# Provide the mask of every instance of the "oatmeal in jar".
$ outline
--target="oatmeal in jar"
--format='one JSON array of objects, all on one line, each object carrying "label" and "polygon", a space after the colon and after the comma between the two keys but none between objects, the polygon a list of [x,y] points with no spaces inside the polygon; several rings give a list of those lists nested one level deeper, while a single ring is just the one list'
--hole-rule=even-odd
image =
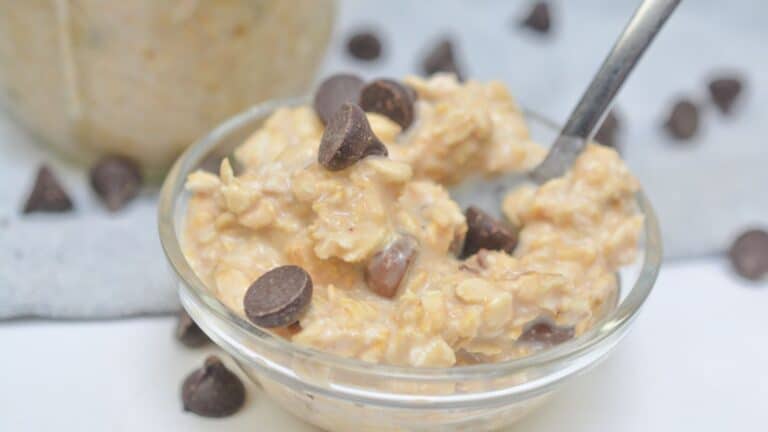
[{"label": "oatmeal in jar", "polygon": [[234,157],[243,170],[236,176],[228,159],[223,161],[218,175],[198,170],[186,181],[190,196],[184,235],[184,252],[197,274],[224,304],[254,322],[297,344],[364,361],[418,367],[444,367],[517,358],[576,337],[590,328],[618,294],[617,270],[634,259],[643,222],[634,202],[638,183],[613,149],[590,144],[565,176],[538,186],[526,186],[510,191],[500,204],[506,220],[499,220],[474,207],[462,210],[446,189],[470,176],[529,170],[544,158],[545,149],[530,140],[522,112],[501,82],[459,82],[451,75],[438,74],[429,79],[379,80],[367,83],[352,75],[337,75],[322,83],[312,106],[279,109],[235,151]]}]

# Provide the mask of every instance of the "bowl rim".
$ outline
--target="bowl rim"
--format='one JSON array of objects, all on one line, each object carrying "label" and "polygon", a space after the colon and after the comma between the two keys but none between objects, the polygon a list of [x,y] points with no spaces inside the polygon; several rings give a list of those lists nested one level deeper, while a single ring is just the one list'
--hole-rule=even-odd
[{"label": "bowl rim", "polygon": [[[168,173],[160,191],[158,210],[158,225],[161,244],[167,259],[186,293],[216,317],[234,325],[250,341],[269,350],[278,350],[307,361],[344,369],[350,372],[365,374],[385,375],[391,378],[431,382],[443,380],[459,381],[507,376],[534,367],[552,366],[587,353],[628,325],[638,313],[651,291],[658,275],[662,259],[661,236],[657,217],[649,201],[641,189],[636,195],[637,205],[644,217],[645,248],[639,273],[630,290],[618,306],[582,335],[562,344],[524,357],[495,363],[455,366],[447,368],[398,366],[366,362],[362,360],[344,357],[295,344],[260,328],[238,315],[207,290],[205,284],[198,278],[183,253],[175,215],[176,206],[183,194],[186,178],[204,158],[227,134],[258,118],[265,118],[278,108],[305,105],[309,99],[302,98],[276,99],[258,104],[224,121],[185,150]],[[529,110],[522,109],[527,122],[532,120],[550,128],[558,128],[557,123]]]}]

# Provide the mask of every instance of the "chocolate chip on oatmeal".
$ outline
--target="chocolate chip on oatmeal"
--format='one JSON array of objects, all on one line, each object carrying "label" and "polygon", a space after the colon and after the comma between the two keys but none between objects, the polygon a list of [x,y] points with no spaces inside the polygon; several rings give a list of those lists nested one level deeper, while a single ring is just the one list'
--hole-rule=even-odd
[{"label": "chocolate chip on oatmeal", "polygon": [[620,128],[620,124],[614,110],[611,110],[603,121],[594,138],[599,143],[606,146],[614,148],[618,150],[617,144],[617,136]]},{"label": "chocolate chip on oatmeal", "polygon": [[513,252],[517,242],[517,230],[494,218],[478,208],[471,205],[466,211],[467,230],[462,254],[462,258],[466,258],[476,253],[482,249],[491,250],[501,250],[509,253]]},{"label": "chocolate chip on oatmeal", "polygon": [[331,118],[340,108],[345,103],[357,103],[364,81],[357,76],[349,74],[336,74],[323,81],[319,86],[315,94],[313,105],[315,111],[323,124],[327,124]]},{"label": "chocolate chip on oatmeal", "polygon": [[680,140],[687,140],[694,136],[698,128],[699,122],[699,115],[697,106],[691,101],[683,99],[679,101],[673,106],[668,118],[664,125],[665,129],[674,137]]},{"label": "chocolate chip on oatmeal", "polygon": [[183,409],[205,417],[224,417],[234,414],[245,404],[245,387],[240,379],[222,363],[217,356],[209,356],[205,361],[203,367],[195,371],[184,380],[182,387],[182,395]]},{"label": "chocolate chip on oatmeal", "polygon": [[374,155],[387,156],[388,152],[384,144],[374,135],[364,111],[357,105],[350,103],[345,103],[332,117],[323,133],[318,154],[318,162],[328,170],[337,171],[348,167],[367,156]]},{"label": "chocolate chip on oatmeal", "polygon": [[104,203],[109,210],[114,212],[122,208],[139,194],[143,181],[140,169],[135,162],[122,156],[110,155],[102,158],[91,168],[90,175],[91,186]]},{"label": "chocolate chip on oatmeal", "polygon": [[70,198],[48,166],[42,165],[38,170],[35,182],[22,212],[26,214],[34,212],[65,212],[73,209],[73,204]]},{"label": "chocolate chip on oatmeal", "polygon": [[285,265],[273,269],[265,273],[254,282],[248,289],[244,298],[244,308],[246,316],[255,324],[267,328],[281,327],[289,325],[297,321],[299,317],[309,304],[312,296],[313,286],[310,275],[303,268],[293,265]]},{"label": "chocolate chip on oatmeal", "polygon": [[726,114],[730,114],[734,103],[740,94],[743,86],[742,81],[737,77],[721,77],[711,81],[708,86],[709,92],[712,100],[722,113]]},{"label": "chocolate chip on oatmeal", "polygon": [[745,278],[752,280],[758,280],[764,277],[768,272],[768,232],[760,229],[751,229],[741,234],[734,242],[729,250],[729,256],[731,264],[738,274]]},{"label": "chocolate chip on oatmeal", "polygon": [[360,96],[360,106],[364,111],[382,114],[401,126],[403,130],[407,129],[413,122],[415,114],[414,104],[415,100],[415,92],[405,85],[393,80],[383,79],[378,79],[366,85],[362,90]]},{"label": "chocolate chip on oatmeal", "polygon": [[551,25],[550,12],[549,3],[542,1],[535,4],[527,16],[522,22],[523,26],[540,33],[545,34],[549,32]]},{"label": "chocolate chip on oatmeal", "polygon": [[369,61],[377,59],[381,55],[382,49],[382,45],[378,36],[373,31],[362,31],[351,36],[347,42],[347,50],[351,56],[360,60]]},{"label": "chocolate chip on oatmeal", "polygon": [[422,63],[422,69],[426,75],[431,75],[440,72],[454,73],[459,81],[463,81],[464,77],[456,61],[453,44],[450,39],[444,38],[439,41],[428,53]]},{"label": "chocolate chip on oatmeal", "polygon": [[177,319],[177,324],[175,334],[176,339],[186,346],[189,347],[199,347],[210,343],[210,340],[207,336],[192,319],[187,312],[182,309],[178,314]]},{"label": "chocolate chip on oatmeal", "polygon": [[368,263],[365,269],[365,279],[368,286],[372,291],[381,296],[386,298],[390,298],[394,297],[408,269],[415,257],[418,244],[414,238],[405,234],[394,241],[381,251],[375,254]]},{"label": "chocolate chip on oatmeal", "polygon": [[560,344],[574,337],[575,331],[573,327],[569,326],[559,326],[550,318],[542,316],[526,324],[523,329],[522,333],[518,340],[522,342],[534,342],[543,344],[549,346]]}]

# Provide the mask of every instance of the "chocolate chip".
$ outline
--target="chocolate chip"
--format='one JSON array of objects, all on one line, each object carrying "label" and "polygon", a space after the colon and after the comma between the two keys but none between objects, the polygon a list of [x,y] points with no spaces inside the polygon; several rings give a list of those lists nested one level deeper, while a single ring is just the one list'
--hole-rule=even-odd
[{"label": "chocolate chip", "polygon": [[535,4],[526,18],[522,21],[522,25],[539,33],[545,34],[549,32],[551,25],[549,5],[548,3],[543,1]]},{"label": "chocolate chip", "polygon": [[752,280],[758,280],[764,277],[768,272],[768,232],[760,229],[751,229],[741,234],[734,242],[729,250],[729,256],[731,264],[738,274],[745,278]]},{"label": "chocolate chip", "polygon": [[91,168],[90,175],[91,186],[104,203],[109,210],[114,212],[122,208],[139,194],[143,180],[140,169],[136,163],[129,159],[121,156],[112,155],[103,157]]},{"label": "chocolate chip", "polygon": [[727,114],[731,112],[734,103],[741,92],[743,87],[742,82],[738,77],[722,77],[713,80],[709,83],[708,88],[712,100],[722,113]]},{"label": "chocolate chip", "polygon": [[677,102],[673,107],[667,120],[664,125],[665,129],[675,138],[682,140],[687,140],[694,136],[698,128],[699,120],[698,108],[695,104],[688,100],[683,99]]},{"label": "chocolate chip", "polygon": [[620,128],[618,119],[615,114],[614,110],[611,110],[605,118],[594,138],[599,144],[618,149],[617,144],[617,136]]},{"label": "chocolate chip", "polygon": [[371,290],[381,296],[386,298],[390,298],[394,297],[408,269],[415,257],[418,244],[414,238],[407,235],[400,237],[372,257],[365,268],[365,280]]},{"label": "chocolate chip", "polygon": [[313,105],[316,112],[319,118],[323,124],[327,124],[331,118],[340,108],[345,103],[358,103],[360,92],[364,84],[363,80],[357,76],[349,74],[336,74],[323,81],[318,88],[315,94]]},{"label": "chocolate chip", "polygon": [[378,79],[366,85],[362,90],[360,96],[360,106],[364,111],[382,114],[401,126],[403,130],[407,129],[413,122],[415,115],[414,105],[416,93],[408,87],[396,81],[385,79]]},{"label": "chocolate chip", "polygon": [[245,404],[245,388],[241,380],[223,364],[217,356],[209,356],[201,369],[196,370],[185,379],[182,386],[182,395],[183,409],[205,417],[224,417],[234,414]]},{"label": "chocolate chip", "polygon": [[73,209],[73,204],[68,195],[49,168],[43,164],[38,170],[35,182],[22,212],[26,214],[34,212],[65,212]]},{"label": "chocolate chip", "polygon": [[471,206],[466,211],[467,228],[462,255],[462,259],[475,254],[482,249],[491,250],[501,250],[512,254],[517,243],[517,230],[508,226],[484,212],[477,207]]},{"label": "chocolate chip", "polygon": [[357,104],[345,103],[334,115],[330,120],[322,136],[318,154],[318,162],[328,170],[337,171],[348,167],[367,156],[372,155],[388,156],[387,149],[374,134],[363,110]]},{"label": "chocolate chip", "polygon": [[459,81],[463,81],[464,77],[455,59],[453,44],[449,39],[446,38],[439,41],[428,53],[422,63],[422,69],[426,75],[431,75],[440,72],[454,73]]},{"label": "chocolate chip", "polygon": [[542,316],[526,324],[521,335],[518,340],[522,342],[534,342],[550,346],[556,345],[564,342],[574,337],[575,331],[573,327],[567,327],[559,326],[549,318]]},{"label": "chocolate chip", "polygon": [[382,47],[381,41],[375,33],[368,31],[353,34],[349,39],[347,43],[347,49],[350,55],[360,60],[368,61],[377,59],[381,55]]},{"label": "chocolate chip", "polygon": [[210,343],[210,340],[207,336],[191,318],[186,311],[182,310],[178,313],[177,320],[177,324],[175,334],[176,339],[188,347],[199,347]]},{"label": "chocolate chip", "polygon": [[244,309],[247,317],[257,325],[268,328],[287,326],[297,321],[299,317],[309,304],[312,296],[313,286],[310,275],[303,268],[293,265],[285,265],[273,269],[265,273],[254,282],[248,289],[244,298]]}]

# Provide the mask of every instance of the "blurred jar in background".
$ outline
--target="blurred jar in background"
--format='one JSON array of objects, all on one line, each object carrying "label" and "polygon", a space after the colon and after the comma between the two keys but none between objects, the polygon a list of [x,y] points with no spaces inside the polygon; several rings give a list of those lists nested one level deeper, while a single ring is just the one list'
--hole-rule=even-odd
[{"label": "blurred jar in background", "polygon": [[85,163],[104,153],[116,153],[134,158],[151,174],[157,174],[170,165],[181,150],[225,118],[263,100],[301,94],[310,85],[327,46],[335,12],[335,0],[0,0],[0,97],[11,113],[42,140]]}]

